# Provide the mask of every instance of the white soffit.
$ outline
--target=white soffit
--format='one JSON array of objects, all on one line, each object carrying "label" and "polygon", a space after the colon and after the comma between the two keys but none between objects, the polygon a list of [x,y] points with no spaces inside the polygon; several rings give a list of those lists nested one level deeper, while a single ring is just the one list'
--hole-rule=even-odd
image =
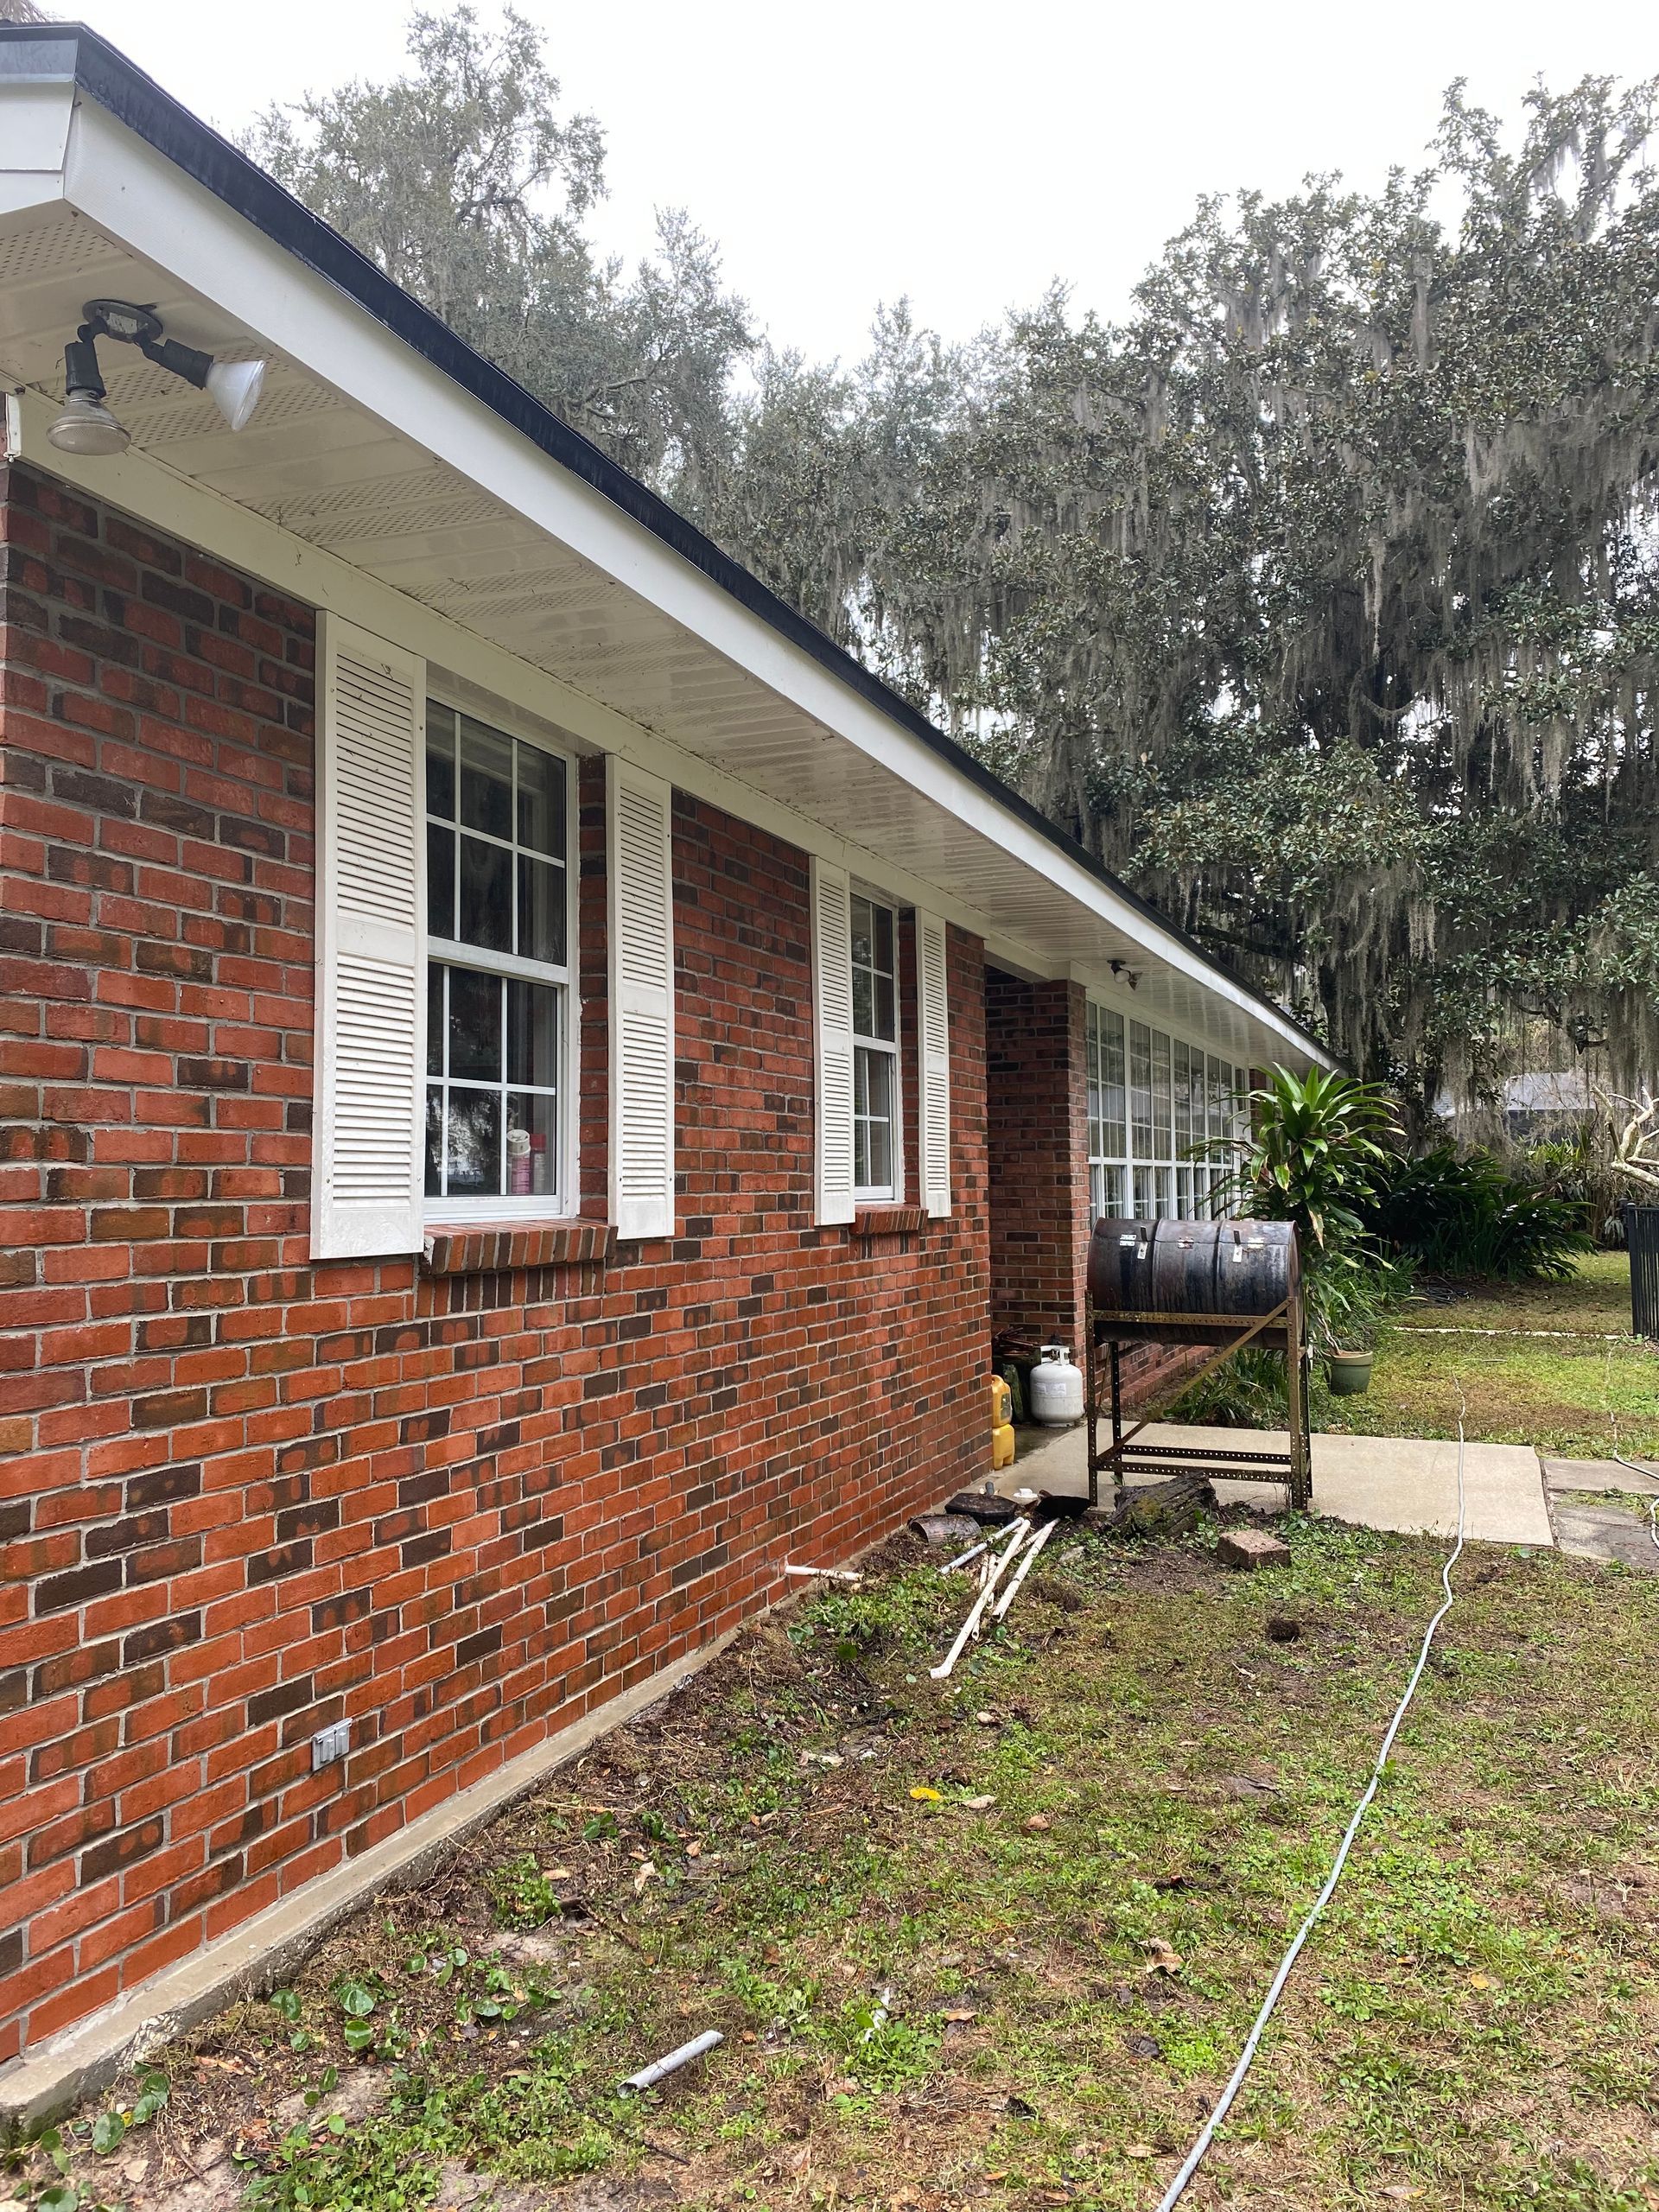
[{"label": "white soffit", "polygon": [[[61,395],[61,350],[87,297],[101,293],[155,303],[171,335],[232,357],[259,352],[273,362],[259,408],[247,430],[232,436],[207,398],[120,346],[99,346],[111,404],[149,463],[341,561],[935,893],[937,904],[1028,971],[1106,980],[1114,960],[1136,972],[1135,1009],[1177,1023],[1241,1057],[1307,1058],[1301,1033],[986,792],[968,772],[882,712],[383,327],[362,308],[220,202],[86,97],[76,97],[61,180],[1,172],[0,285],[0,372],[9,385]],[[0,149],[19,88],[0,81]],[[29,86],[37,138],[51,142],[40,123],[41,87]]]}]

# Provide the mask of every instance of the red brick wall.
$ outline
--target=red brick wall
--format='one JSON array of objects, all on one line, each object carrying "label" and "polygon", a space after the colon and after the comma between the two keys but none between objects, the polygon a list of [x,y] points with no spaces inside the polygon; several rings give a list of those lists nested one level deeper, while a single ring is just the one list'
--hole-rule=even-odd
[{"label": "red brick wall", "polygon": [[1086,995],[1081,986],[1064,982],[1030,982],[990,969],[986,987],[987,1103],[990,1185],[993,1326],[1064,1342],[1081,1351],[1088,1231],[1088,1162],[1084,1050]]},{"label": "red brick wall", "polygon": [[[49,2034],[402,1824],[779,1593],[782,1558],[842,1555],[982,1466],[988,1258],[982,960],[977,940],[950,933],[955,1215],[896,1237],[813,1227],[811,1025],[805,855],[681,794],[675,806],[679,1235],[575,1266],[446,1274],[410,1260],[309,1264],[312,613],[17,469],[0,501],[0,2058]],[[604,1213],[603,805],[591,770],[581,785],[583,1211]],[[350,1760],[311,1777],[309,1736],[339,1716],[353,1724]]]}]

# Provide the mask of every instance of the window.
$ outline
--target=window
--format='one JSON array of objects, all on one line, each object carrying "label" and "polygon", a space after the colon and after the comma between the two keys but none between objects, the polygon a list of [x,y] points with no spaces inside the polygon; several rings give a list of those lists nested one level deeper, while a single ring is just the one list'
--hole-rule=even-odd
[{"label": "window", "polygon": [[1090,1001],[1086,1012],[1085,1052],[1090,1217],[1200,1218],[1220,1202],[1224,1179],[1248,1136],[1247,1071],[1184,1039]]},{"label": "window", "polygon": [[850,898],[851,957],[854,1047],[854,1179],[857,1198],[889,1200],[900,1195],[897,1001],[896,917],[893,907],[855,890]]},{"label": "window", "polygon": [[429,701],[427,714],[428,1033],[425,1192],[441,1214],[546,1214],[563,1210],[568,1181],[563,1080],[568,1024],[569,900],[566,762],[543,748],[493,728],[441,702]]}]

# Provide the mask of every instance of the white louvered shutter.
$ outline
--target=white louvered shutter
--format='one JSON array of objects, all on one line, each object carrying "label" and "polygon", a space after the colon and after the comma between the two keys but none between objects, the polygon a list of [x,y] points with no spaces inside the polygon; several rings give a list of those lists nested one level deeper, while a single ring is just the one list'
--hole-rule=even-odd
[{"label": "white louvered shutter", "polygon": [[855,1212],[854,1168],[854,1096],[855,1077],[849,886],[846,872],[815,858],[811,872],[817,1108],[817,1220],[824,1224],[852,1222]]},{"label": "white louvered shutter", "polygon": [[675,1226],[673,963],[671,785],[611,754],[607,762],[607,861],[610,1010],[610,1182],[613,1219],[620,1238],[671,1237]]},{"label": "white louvered shutter", "polygon": [[319,620],[319,682],[316,1027],[311,1249],[315,1258],[416,1253],[422,1246],[424,1031],[424,663],[326,612]]},{"label": "white louvered shutter", "polygon": [[920,1189],[926,1212],[931,1217],[947,1217],[951,1211],[950,1167],[950,1066],[946,937],[944,923],[918,909],[915,918],[920,1050],[919,1110],[921,1162]]}]

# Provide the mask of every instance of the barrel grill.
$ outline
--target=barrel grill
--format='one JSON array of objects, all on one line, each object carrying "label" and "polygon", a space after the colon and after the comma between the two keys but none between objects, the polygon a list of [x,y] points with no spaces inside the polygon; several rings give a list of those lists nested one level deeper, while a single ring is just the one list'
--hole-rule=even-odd
[{"label": "barrel grill", "polygon": [[[1304,1505],[1312,1491],[1306,1414],[1306,1357],[1299,1245],[1294,1224],[1239,1218],[1199,1221],[1103,1218],[1092,1231],[1087,1264],[1086,1387],[1091,1499],[1098,1496],[1098,1470],[1108,1466],[1118,1487],[1130,1472],[1173,1472],[1197,1461],[1205,1472],[1240,1479],[1287,1482],[1294,1505]],[[1121,1347],[1136,1342],[1209,1345],[1217,1361],[1249,1343],[1284,1353],[1288,1366],[1291,1448],[1287,1453],[1146,1446],[1128,1449],[1146,1422],[1124,1433],[1122,1419]],[[1097,1447],[1096,1352],[1101,1346],[1109,1352],[1113,1442],[1104,1452]]]}]

